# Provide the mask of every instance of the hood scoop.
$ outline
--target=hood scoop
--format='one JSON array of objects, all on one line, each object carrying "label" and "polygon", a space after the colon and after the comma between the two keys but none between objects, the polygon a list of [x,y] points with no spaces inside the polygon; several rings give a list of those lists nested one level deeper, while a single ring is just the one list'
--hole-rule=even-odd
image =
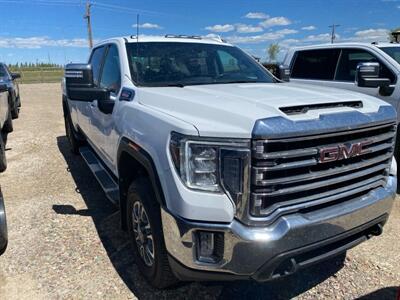
[{"label": "hood scoop", "polygon": [[305,114],[311,110],[319,110],[335,108],[347,107],[354,108],[360,108],[364,107],[362,101],[349,101],[345,102],[327,103],[317,104],[303,105],[286,107],[282,107],[278,108],[287,115],[296,115]]}]

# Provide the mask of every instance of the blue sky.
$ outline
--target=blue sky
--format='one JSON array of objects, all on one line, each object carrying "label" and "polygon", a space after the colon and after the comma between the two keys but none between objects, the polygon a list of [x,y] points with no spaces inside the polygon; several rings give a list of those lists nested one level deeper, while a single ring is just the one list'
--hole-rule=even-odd
[{"label": "blue sky", "polygon": [[[93,0],[92,15],[94,40],[100,40],[108,37],[135,34],[136,14],[140,14],[141,24],[140,32],[144,35],[163,35],[168,33],[205,35],[217,34],[255,55],[265,58],[265,50],[270,43],[278,42],[281,46],[281,58],[288,47],[301,44],[329,42],[330,35],[328,25],[339,24],[337,41],[386,41],[387,30],[400,26],[400,0],[338,0],[334,1],[324,0],[268,0],[203,0],[199,1],[179,0],[156,0],[148,1],[126,0]],[[88,54],[86,25],[83,18],[86,0],[0,0],[0,9],[2,16],[0,23],[0,60],[8,63],[23,62],[53,62],[63,64],[70,61],[79,62],[86,61]]]}]

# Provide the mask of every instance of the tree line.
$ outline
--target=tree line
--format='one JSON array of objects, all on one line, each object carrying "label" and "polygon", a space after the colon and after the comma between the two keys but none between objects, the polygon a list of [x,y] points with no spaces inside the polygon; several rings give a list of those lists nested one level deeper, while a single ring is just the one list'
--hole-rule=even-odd
[{"label": "tree line", "polygon": [[38,63],[26,62],[19,63],[21,62],[18,62],[14,64],[8,64],[8,67],[11,69],[27,69],[46,68],[63,68],[63,65],[59,64],[51,63],[46,63],[42,62]]}]

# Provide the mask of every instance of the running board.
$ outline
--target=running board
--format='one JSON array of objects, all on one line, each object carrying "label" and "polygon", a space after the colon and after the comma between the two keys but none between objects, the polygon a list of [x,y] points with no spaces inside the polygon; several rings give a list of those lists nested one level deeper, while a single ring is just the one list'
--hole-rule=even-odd
[{"label": "running board", "polygon": [[86,147],[80,147],[79,151],[82,157],[92,172],[104,191],[108,199],[115,205],[119,205],[119,189],[118,185],[113,178],[107,169],[104,167],[99,159],[93,152],[90,148]]}]

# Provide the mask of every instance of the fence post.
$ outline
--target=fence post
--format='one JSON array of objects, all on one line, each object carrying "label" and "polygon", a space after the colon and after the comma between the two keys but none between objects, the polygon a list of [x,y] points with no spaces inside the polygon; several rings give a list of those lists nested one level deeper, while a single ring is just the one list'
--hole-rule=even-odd
[{"label": "fence post", "polygon": [[40,65],[40,73],[41,83],[44,83],[43,74],[42,68]]}]

